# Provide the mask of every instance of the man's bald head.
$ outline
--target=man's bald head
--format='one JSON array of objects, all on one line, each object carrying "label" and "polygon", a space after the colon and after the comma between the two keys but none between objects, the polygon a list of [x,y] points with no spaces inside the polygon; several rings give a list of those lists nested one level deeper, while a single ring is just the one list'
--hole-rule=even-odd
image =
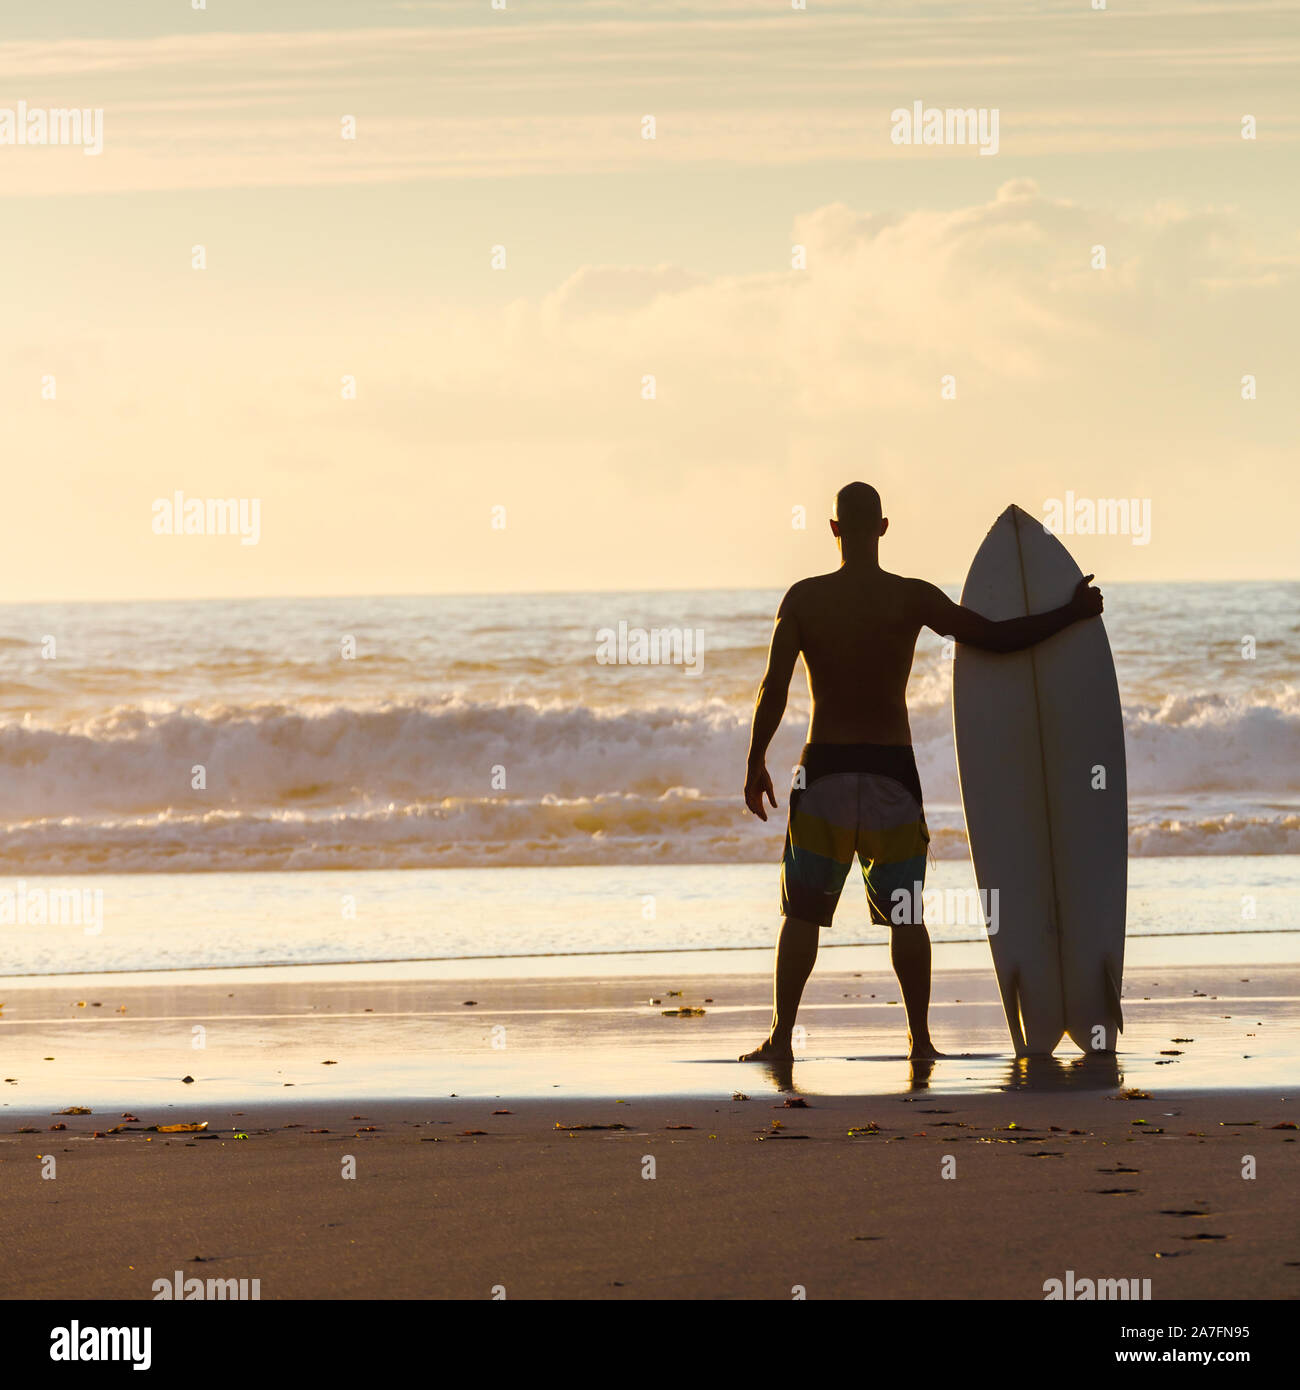
[{"label": "man's bald head", "polygon": [[835,498],[834,520],[836,524],[837,534],[855,539],[877,536],[881,533],[882,505],[879,494],[875,488],[863,482],[854,481],[841,488]]}]

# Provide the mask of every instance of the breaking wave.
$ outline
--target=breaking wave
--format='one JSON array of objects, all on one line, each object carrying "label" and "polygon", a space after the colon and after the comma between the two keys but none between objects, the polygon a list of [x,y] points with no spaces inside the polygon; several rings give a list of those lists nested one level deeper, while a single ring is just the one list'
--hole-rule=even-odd
[{"label": "breaking wave", "polygon": [[[576,704],[449,700],[304,708],[281,704],[156,708],[130,705],[63,728],[19,721],[0,727],[0,871],[33,873],[419,867],[554,864],[771,861],[779,854],[784,807],[763,827],[746,815],[739,797],[749,714],[721,701],[607,713]],[[1132,852],[1139,855],[1300,854],[1300,815],[1286,805],[1260,810],[1270,791],[1287,797],[1300,783],[1300,695],[1290,686],[1266,702],[1200,693],[1126,709]],[[938,857],[959,858],[967,853],[959,812],[940,809],[959,800],[946,701],[932,700],[913,711],[914,734]],[[786,729],[773,752],[772,772],[797,753],[798,735]]]}]

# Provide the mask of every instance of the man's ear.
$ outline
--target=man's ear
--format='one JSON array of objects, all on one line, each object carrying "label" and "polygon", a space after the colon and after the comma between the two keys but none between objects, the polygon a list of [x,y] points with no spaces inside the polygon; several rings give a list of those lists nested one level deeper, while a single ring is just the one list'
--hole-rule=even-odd
[{"label": "man's ear", "polygon": [[832,533],[837,539],[840,535],[839,525],[835,519],[829,519],[829,525]]},{"label": "man's ear", "polygon": [[879,534],[883,537],[889,527],[889,520],[887,517],[883,517],[881,522]]}]

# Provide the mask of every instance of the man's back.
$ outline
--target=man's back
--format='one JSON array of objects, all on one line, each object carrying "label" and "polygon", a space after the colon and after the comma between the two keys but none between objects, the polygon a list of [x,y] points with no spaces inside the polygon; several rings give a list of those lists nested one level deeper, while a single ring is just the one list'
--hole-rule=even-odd
[{"label": "man's back", "polygon": [[807,669],[812,704],[809,743],[910,744],[911,736],[906,706],[906,689],[920,626],[913,581],[875,567],[847,565],[832,573],[811,577],[793,586],[781,608],[796,624],[797,638]]}]

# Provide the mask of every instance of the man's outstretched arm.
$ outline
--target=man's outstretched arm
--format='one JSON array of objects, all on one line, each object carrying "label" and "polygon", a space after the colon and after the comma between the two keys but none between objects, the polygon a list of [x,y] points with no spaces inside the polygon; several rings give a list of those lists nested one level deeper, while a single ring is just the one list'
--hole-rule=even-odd
[{"label": "man's outstretched arm", "polygon": [[1100,615],[1103,610],[1103,600],[1100,590],[1089,586],[1094,575],[1087,575],[1080,580],[1070,601],[1058,608],[1042,613],[1000,621],[991,620],[952,601],[936,586],[918,580],[921,609],[921,622],[942,636],[951,637],[960,643],[999,653],[1015,652],[1034,645],[1077,621]]},{"label": "man's outstretched arm", "polygon": [[801,645],[797,619],[787,593],[778,610],[765,673],[758,693],[752,724],[744,793],[747,808],[763,821],[767,819],[764,794],[775,809],[777,804],[771,780],[765,765],[766,751],[781,722],[786,707],[789,684]]}]

